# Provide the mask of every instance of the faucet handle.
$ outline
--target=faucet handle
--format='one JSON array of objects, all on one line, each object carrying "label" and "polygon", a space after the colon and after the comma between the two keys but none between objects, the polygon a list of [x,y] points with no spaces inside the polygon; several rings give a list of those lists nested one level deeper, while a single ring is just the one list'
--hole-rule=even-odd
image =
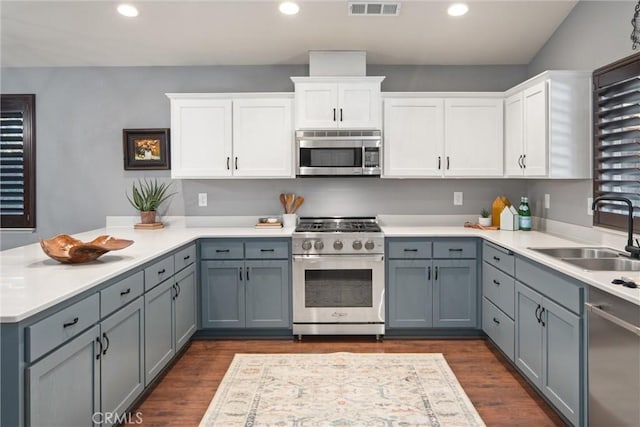
[{"label": "faucet handle", "polygon": [[637,246],[640,247],[640,241],[637,237],[635,240]]}]

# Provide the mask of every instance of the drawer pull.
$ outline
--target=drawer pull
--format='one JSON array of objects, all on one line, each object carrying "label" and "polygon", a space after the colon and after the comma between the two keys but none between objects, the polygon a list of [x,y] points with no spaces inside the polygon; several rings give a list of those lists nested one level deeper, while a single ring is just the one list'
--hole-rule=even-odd
[{"label": "drawer pull", "polygon": [[493,283],[498,286],[500,286],[500,282],[495,279],[493,279]]},{"label": "drawer pull", "polygon": [[448,248],[449,252],[461,252],[464,250],[461,248]]},{"label": "drawer pull", "polygon": [[418,252],[418,249],[412,248],[406,248],[405,247],[404,252]]},{"label": "drawer pull", "polygon": [[120,296],[124,296],[129,294],[131,291],[130,287],[129,289],[128,287],[125,291],[121,291],[120,294]]},{"label": "drawer pull", "polygon": [[228,253],[231,251],[228,249],[216,249],[216,253]]},{"label": "drawer pull", "polygon": [[499,257],[495,256],[493,256],[493,259],[498,262],[501,260]]},{"label": "drawer pull", "polygon": [[79,320],[79,317],[75,317],[71,322],[65,323],[63,324],[63,328],[71,327],[72,326],[77,324]]},{"label": "drawer pull", "polygon": [[188,255],[184,257],[183,260],[186,261],[190,259],[190,255]]},{"label": "drawer pull", "polygon": [[166,269],[163,269],[159,271],[158,270],[157,274],[160,275],[164,274],[166,271]]},{"label": "drawer pull", "polygon": [[274,249],[272,248],[270,249],[260,249],[260,252],[274,252]]},{"label": "drawer pull", "polygon": [[499,325],[500,323],[501,322],[494,317],[493,320],[493,322]]}]

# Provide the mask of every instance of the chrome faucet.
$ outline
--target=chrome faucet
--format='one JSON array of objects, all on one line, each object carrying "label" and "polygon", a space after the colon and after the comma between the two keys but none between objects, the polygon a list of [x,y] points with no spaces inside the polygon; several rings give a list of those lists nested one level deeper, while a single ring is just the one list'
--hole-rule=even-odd
[{"label": "chrome faucet", "polygon": [[624,250],[630,253],[630,257],[636,259],[640,259],[640,242],[635,238],[636,245],[633,244],[633,233],[634,229],[633,206],[632,202],[628,198],[615,196],[601,196],[594,199],[592,206],[592,210],[595,210],[598,203],[602,201],[618,201],[626,203],[628,206],[628,240]]}]

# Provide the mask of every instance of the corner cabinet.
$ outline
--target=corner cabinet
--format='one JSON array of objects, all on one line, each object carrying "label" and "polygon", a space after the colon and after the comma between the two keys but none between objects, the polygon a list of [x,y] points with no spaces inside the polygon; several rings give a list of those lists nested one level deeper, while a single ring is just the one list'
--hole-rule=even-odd
[{"label": "corner cabinet", "polygon": [[584,179],[591,178],[591,141],[592,137],[591,120],[591,74],[587,72],[569,71],[547,71],[513,88],[506,92],[505,107],[505,175],[509,177],[522,177]]},{"label": "corner cabinet", "polygon": [[253,94],[167,94],[171,101],[171,177],[179,179],[223,178],[228,177],[253,178],[293,178],[293,141],[292,94]]},{"label": "corner cabinet", "polygon": [[388,238],[386,243],[387,263],[387,329],[439,328],[477,328],[477,278],[476,249],[477,243],[475,239],[464,239],[428,240],[416,238]]},{"label": "corner cabinet", "polygon": [[295,87],[295,129],[381,129],[381,100],[380,96],[381,84],[384,77],[292,77]]},{"label": "corner cabinet", "polygon": [[430,97],[428,93],[410,95],[398,93],[384,95],[384,126],[385,140],[383,177],[389,178],[470,177],[501,177],[503,173],[503,109],[501,93],[473,97],[471,92],[465,97],[443,94],[438,95],[446,97]]}]

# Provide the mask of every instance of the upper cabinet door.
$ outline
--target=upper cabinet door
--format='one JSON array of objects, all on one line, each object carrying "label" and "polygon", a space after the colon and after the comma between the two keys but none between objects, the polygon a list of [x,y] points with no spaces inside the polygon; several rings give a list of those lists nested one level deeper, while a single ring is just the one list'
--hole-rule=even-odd
[{"label": "upper cabinet door", "polygon": [[548,109],[547,82],[543,81],[529,88],[524,90],[523,100],[524,104],[524,156],[523,160],[524,172],[526,176],[547,176],[547,170],[548,124]]},{"label": "upper cabinet door", "polygon": [[172,178],[202,178],[231,176],[232,136],[232,105],[231,100],[193,98],[195,99],[171,99],[171,174]]},{"label": "upper cabinet door", "polygon": [[336,128],[338,121],[338,86],[334,83],[296,83],[295,88],[296,129],[315,129]]},{"label": "upper cabinet door", "polygon": [[445,176],[471,177],[490,176],[503,176],[503,100],[492,98],[460,98],[460,99],[445,99],[445,157],[444,162]]},{"label": "upper cabinet door", "polygon": [[389,98],[384,100],[384,177],[442,177],[444,136],[444,103],[442,99],[430,98]]},{"label": "upper cabinet door", "polygon": [[381,109],[380,86],[379,82],[356,82],[352,83],[342,83],[338,84],[338,101],[337,122],[339,128],[352,129],[360,128],[365,129],[380,129],[381,125]]},{"label": "upper cabinet door", "polygon": [[504,110],[505,148],[505,176],[521,177],[524,172],[522,160],[524,156],[523,125],[523,93],[519,92],[505,100]]},{"label": "upper cabinet door", "polygon": [[292,99],[238,99],[233,101],[233,175],[245,177],[281,177],[288,178],[293,177],[293,152]]}]

